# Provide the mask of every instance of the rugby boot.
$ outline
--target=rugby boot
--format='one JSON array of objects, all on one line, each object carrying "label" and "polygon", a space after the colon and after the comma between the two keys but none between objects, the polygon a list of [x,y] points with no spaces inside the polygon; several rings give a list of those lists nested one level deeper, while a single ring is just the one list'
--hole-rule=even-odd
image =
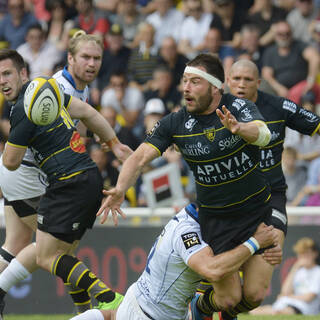
[{"label": "rugby boot", "polygon": [[[115,310],[119,306],[122,301],[124,297],[124,296],[116,292],[115,295],[115,299],[110,302],[99,302],[97,307],[95,308],[102,310]],[[1,317],[0,319],[1,320]]]},{"label": "rugby boot", "polygon": [[191,312],[191,316],[190,320],[212,320],[212,315],[209,315],[205,314],[199,310],[197,306],[197,302],[199,298],[202,294],[196,293],[192,300],[191,299],[190,306]]},{"label": "rugby boot", "polygon": [[237,317],[233,317],[231,316],[227,313],[223,311],[221,311],[217,314],[219,315],[219,320],[235,320],[239,319]]}]

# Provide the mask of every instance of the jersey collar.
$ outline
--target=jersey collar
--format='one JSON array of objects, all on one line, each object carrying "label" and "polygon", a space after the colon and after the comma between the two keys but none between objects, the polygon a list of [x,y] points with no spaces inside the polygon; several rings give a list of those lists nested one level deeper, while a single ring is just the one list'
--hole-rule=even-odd
[{"label": "jersey collar", "polygon": [[70,83],[77,92],[82,93],[85,91],[83,90],[79,90],[76,88],[76,84],[72,76],[69,72],[67,68],[67,67],[66,65],[63,69],[62,74],[65,79],[69,82],[70,82]]}]

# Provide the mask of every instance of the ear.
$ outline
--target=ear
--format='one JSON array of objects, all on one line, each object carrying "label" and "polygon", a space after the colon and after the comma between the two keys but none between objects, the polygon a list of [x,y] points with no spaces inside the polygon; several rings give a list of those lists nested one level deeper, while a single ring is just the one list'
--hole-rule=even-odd
[{"label": "ear", "polygon": [[20,76],[23,82],[28,81],[28,73],[26,68],[24,68],[26,67],[22,68],[20,72]]},{"label": "ear", "polygon": [[257,81],[257,87],[259,88],[261,84],[261,80],[260,77]]},{"label": "ear", "polygon": [[74,59],[71,53],[69,51],[67,56],[68,64],[68,65],[72,65]]}]

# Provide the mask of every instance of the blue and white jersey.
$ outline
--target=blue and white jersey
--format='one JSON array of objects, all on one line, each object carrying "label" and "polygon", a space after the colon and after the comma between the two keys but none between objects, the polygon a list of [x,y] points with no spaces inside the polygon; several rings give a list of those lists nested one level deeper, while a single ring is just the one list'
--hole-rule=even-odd
[{"label": "blue and white jersey", "polygon": [[[64,69],[59,71],[55,73],[52,77],[56,79],[60,85],[61,85],[64,92],[81,100],[88,103],[89,99],[89,88],[87,85],[84,90],[77,90],[76,88],[76,84],[72,76],[67,69],[65,65]],[[73,119],[74,124],[77,125],[79,121],[80,120]]]},{"label": "blue and white jersey", "polygon": [[190,257],[197,252],[208,245],[202,239],[199,224],[194,216],[198,214],[193,205],[189,205],[169,221],[157,239],[149,254],[145,270],[137,281],[136,298],[141,308],[153,318],[158,320],[177,319],[181,320],[186,318],[188,310],[188,304],[194,295],[198,284],[201,278],[198,274],[189,268],[187,264]]}]

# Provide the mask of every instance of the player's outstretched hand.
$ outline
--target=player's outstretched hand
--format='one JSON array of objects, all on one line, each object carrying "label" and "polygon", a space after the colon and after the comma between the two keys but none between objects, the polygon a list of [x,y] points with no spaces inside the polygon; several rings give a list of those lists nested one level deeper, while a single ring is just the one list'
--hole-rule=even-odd
[{"label": "player's outstretched hand", "polygon": [[100,222],[102,224],[106,221],[110,210],[111,210],[114,225],[118,225],[118,214],[122,216],[122,218],[126,218],[126,216],[120,207],[122,203],[124,200],[124,193],[120,191],[115,188],[112,189],[108,191],[103,189],[103,194],[108,197],[104,199],[100,208],[97,214],[97,216],[103,215],[102,216]]},{"label": "player's outstretched hand", "polygon": [[220,119],[221,123],[230,131],[234,134],[237,134],[240,129],[240,124],[237,120],[225,106],[226,105],[222,106],[222,111],[219,109],[216,110],[216,113]]},{"label": "player's outstretched hand", "polygon": [[133,152],[133,151],[130,147],[126,145],[121,143],[116,143],[112,148],[112,150],[116,157],[122,162],[124,162]]},{"label": "player's outstretched hand", "polygon": [[277,240],[277,235],[275,231],[274,233],[274,228],[272,225],[268,226],[266,224],[262,223],[258,226],[258,227],[256,231],[253,236],[258,242],[260,246],[260,248],[265,248],[275,244]]},{"label": "player's outstretched hand", "polygon": [[282,261],[282,257],[283,253],[281,248],[280,245],[278,245],[274,247],[269,249],[266,249],[262,255],[266,262],[267,262],[272,265],[277,265],[281,263]]}]

